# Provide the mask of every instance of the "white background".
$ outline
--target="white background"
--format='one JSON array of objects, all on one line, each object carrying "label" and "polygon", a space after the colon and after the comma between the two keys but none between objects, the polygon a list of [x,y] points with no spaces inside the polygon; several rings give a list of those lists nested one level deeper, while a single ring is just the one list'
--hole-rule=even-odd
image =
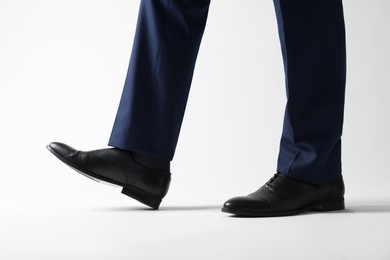
[{"label": "white background", "polygon": [[[265,219],[236,219],[219,212],[219,208],[227,198],[252,192],[270,178],[275,171],[285,100],[283,66],[272,0],[256,1],[212,0],[209,17],[199,55],[181,134],[172,167],[173,177],[171,189],[158,212],[150,212],[137,202],[120,194],[119,190],[97,184],[71,171],[52,156],[44,147],[52,141],[61,141],[83,150],[103,148],[107,144],[126,74],[136,23],[139,1],[70,0],[66,1],[22,0],[0,0],[0,259],[85,259],[89,257],[96,259],[199,259],[258,259],[261,255],[269,259],[288,257],[295,259],[390,259],[390,249],[385,247],[390,239],[390,175],[389,165],[390,57],[389,0],[344,0],[347,31],[348,73],[343,148],[343,169],[347,192],[347,211],[343,214],[311,214],[289,218]],[[325,242],[330,250],[318,254]]]}]

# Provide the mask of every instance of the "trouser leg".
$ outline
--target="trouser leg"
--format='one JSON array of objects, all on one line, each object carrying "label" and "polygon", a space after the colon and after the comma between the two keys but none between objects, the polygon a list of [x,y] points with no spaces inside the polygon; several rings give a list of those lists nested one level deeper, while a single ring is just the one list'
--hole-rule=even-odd
[{"label": "trouser leg", "polygon": [[207,18],[210,0],[142,0],[138,20],[135,38],[131,57],[125,84],[109,142],[110,146],[142,153],[155,157],[169,160],[173,158],[189,92],[197,55]]},{"label": "trouser leg", "polygon": [[340,177],[341,173],[341,139],[343,121],[346,67],[345,33],[342,0],[274,0],[283,55],[286,78],[287,100],[277,170],[285,175],[316,184],[321,185]]}]

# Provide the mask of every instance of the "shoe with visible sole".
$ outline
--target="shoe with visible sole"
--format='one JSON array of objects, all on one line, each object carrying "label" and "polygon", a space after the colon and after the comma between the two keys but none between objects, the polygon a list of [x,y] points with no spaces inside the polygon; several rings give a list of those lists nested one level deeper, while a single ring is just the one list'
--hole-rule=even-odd
[{"label": "shoe with visible sole", "polygon": [[323,212],[330,211],[341,210],[345,209],[344,198],[345,189],[342,177],[325,185],[319,186],[314,185],[297,180],[279,173],[277,173],[264,185],[254,192],[246,196],[236,197],[225,202],[221,211],[239,216],[260,217],[267,217],[286,216],[293,215],[308,211],[319,211]]},{"label": "shoe with visible sole", "polygon": [[65,144],[57,142],[48,144],[47,149],[63,162],[75,170],[87,177],[100,182],[105,182],[123,187],[122,193],[154,209],[158,209],[162,200],[167,193],[169,188],[171,177],[171,173],[167,171],[152,169],[139,164],[133,157],[130,151],[123,150],[115,148],[111,148],[88,151],[79,151]]}]

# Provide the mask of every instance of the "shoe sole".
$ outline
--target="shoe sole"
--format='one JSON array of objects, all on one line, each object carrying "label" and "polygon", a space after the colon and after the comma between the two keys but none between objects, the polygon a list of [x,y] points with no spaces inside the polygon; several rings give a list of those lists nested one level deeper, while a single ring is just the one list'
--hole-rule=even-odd
[{"label": "shoe sole", "polygon": [[64,158],[58,153],[54,150],[48,145],[45,147],[55,156],[61,161],[74,170],[79,173],[88,178],[101,183],[116,186],[122,187],[121,193],[130,197],[156,210],[158,209],[161,203],[162,199],[155,196],[136,187],[128,185],[124,185],[124,184],[96,174],[85,170],[80,168],[76,165],[73,164]]},{"label": "shoe sole", "polygon": [[284,211],[259,211],[247,209],[231,208],[222,207],[222,212],[229,213],[237,216],[248,217],[268,217],[289,216],[294,215],[305,212],[310,211],[326,212],[330,211],[345,210],[345,205],[344,198],[337,199],[329,200],[321,202],[302,208],[294,210]]}]

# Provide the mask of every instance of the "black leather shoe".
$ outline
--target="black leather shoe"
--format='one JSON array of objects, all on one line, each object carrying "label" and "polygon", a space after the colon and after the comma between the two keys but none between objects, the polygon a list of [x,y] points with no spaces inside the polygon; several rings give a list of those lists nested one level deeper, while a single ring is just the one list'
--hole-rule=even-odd
[{"label": "black leather shoe", "polygon": [[277,173],[264,185],[255,192],[246,196],[236,197],[229,200],[223,206],[222,211],[228,213],[241,216],[267,217],[292,215],[312,210],[317,211],[332,211],[345,209],[344,200],[344,194],[345,190],[342,177],[323,186],[317,186],[300,181],[281,174]]},{"label": "black leather shoe", "polygon": [[122,193],[135,199],[146,205],[158,210],[158,208],[169,187],[171,176],[170,171],[157,170],[146,167],[138,163],[132,156],[130,151],[123,150],[115,148],[110,148],[90,151],[86,152],[77,150],[63,143],[53,142],[47,146],[47,149],[63,162],[75,170],[88,177],[98,181],[102,181],[121,186],[123,187]]}]

